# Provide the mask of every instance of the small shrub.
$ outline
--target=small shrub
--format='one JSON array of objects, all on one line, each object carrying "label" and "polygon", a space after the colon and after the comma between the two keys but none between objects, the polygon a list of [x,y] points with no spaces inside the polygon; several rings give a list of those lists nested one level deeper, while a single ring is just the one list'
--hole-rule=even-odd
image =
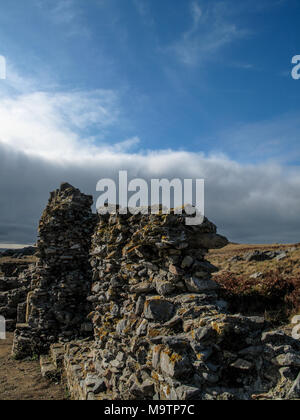
[{"label": "small shrub", "polygon": [[227,272],[215,276],[215,279],[221,287],[221,295],[229,302],[231,311],[247,314],[266,314],[274,321],[285,320],[290,316],[296,313],[299,314],[300,308],[300,278],[292,277],[282,273],[278,270],[266,272],[262,278],[252,279],[248,277],[239,276],[233,273]]}]

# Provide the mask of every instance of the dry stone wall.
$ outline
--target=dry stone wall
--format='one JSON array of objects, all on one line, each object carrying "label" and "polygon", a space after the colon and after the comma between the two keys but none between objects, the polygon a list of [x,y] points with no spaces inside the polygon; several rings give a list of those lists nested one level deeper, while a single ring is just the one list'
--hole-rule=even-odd
[{"label": "dry stone wall", "polygon": [[72,398],[85,400],[104,399],[206,400],[299,398],[300,343],[285,330],[274,330],[263,317],[248,317],[229,313],[227,303],[221,299],[218,287],[211,276],[217,269],[206,260],[207,251],[212,248],[221,248],[227,244],[227,239],[217,234],[215,225],[206,219],[201,226],[186,226],[185,215],[123,215],[118,212],[113,215],[93,216],[90,209],[92,200],[69,185],[62,185],[61,189],[52,194],[40,224],[39,261],[31,275],[30,291],[25,305],[20,306],[20,320],[26,308],[25,324],[17,325],[14,344],[14,354],[19,358],[34,353],[46,353],[50,346],[50,356],[41,359],[43,375],[57,377],[57,369],[64,372]]},{"label": "dry stone wall", "polygon": [[[94,234],[91,252],[91,264],[93,268],[93,280],[92,293],[89,300],[95,308],[89,316],[94,325],[95,341],[88,352],[83,352],[86,370],[78,369],[79,361],[82,356],[78,343],[75,351],[77,363],[76,375],[80,377],[81,393],[76,395],[80,398],[84,395],[88,398],[185,400],[193,398],[206,399],[250,399],[252,395],[275,390],[283,375],[287,381],[295,378],[299,370],[299,342],[279,332],[262,334],[269,324],[261,317],[246,317],[227,313],[227,303],[218,297],[218,287],[210,275],[218,269],[204,259],[209,248],[221,248],[227,244],[227,239],[216,234],[216,227],[206,219],[201,226],[185,226],[185,216],[165,215],[142,215],[126,216],[118,214],[101,218]],[[66,358],[69,367],[73,359],[70,354],[72,347],[67,349]],[[286,361],[286,351],[290,354]]]},{"label": "dry stone wall", "polygon": [[62,184],[60,189],[52,193],[39,225],[39,239],[37,245],[38,250],[37,255],[39,259],[32,277],[31,290],[27,297],[26,314],[25,324],[18,324],[15,336],[13,352],[16,357],[23,357],[29,354],[46,352],[49,348],[50,344],[60,340],[69,340],[92,333],[92,325],[86,322],[85,316],[89,311],[89,304],[86,299],[91,286],[91,272],[88,258],[92,233],[94,229],[95,217],[91,212],[92,197],[81,194],[79,190],[68,184]]},{"label": "dry stone wall", "polygon": [[31,276],[34,267],[32,264],[28,269],[24,270],[29,265],[17,265],[10,263],[2,265],[1,269],[5,275],[0,278],[0,316],[3,316],[6,320],[6,331],[14,331],[18,320],[18,314],[21,314],[22,307],[22,303],[26,301],[27,295],[30,290]]}]

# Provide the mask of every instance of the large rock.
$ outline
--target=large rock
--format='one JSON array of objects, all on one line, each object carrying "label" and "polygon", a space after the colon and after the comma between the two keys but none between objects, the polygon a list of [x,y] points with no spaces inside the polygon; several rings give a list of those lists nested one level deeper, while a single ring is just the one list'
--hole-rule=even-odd
[{"label": "large rock", "polygon": [[196,293],[201,293],[210,291],[215,290],[219,287],[217,283],[210,279],[202,280],[196,277],[189,277],[185,278],[185,283],[188,290],[188,291]]},{"label": "large rock", "polygon": [[174,312],[174,305],[168,301],[161,299],[156,298],[146,301],[144,315],[146,319],[165,322],[171,319]]},{"label": "large rock", "polygon": [[213,233],[205,233],[207,234],[202,234],[196,237],[193,242],[194,245],[200,247],[198,248],[211,249],[217,249],[222,248],[227,245],[229,243],[227,239],[223,236]]}]

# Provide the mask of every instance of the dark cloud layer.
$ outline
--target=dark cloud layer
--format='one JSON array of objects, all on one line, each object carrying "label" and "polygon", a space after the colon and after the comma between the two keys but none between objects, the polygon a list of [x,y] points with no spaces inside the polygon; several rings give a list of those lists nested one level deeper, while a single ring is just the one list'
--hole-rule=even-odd
[{"label": "dark cloud layer", "polygon": [[0,243],[33,243],[36,239],[36,230],[41,213],[47,202],[50,191],[56,189],[63,180],[71,183],[86,193],[93,194],[97,199],[96,183],[101,178],[116,178],[119,170],[129,170],[129,178],[142,177],[148,180],[152,178],[206,178],[206,215],[218,225],[219,231],[229,237],[231,241],[256,243],[275,242],[299,242],[299,212],[300,198],[299,193],[300,175],[299,171],[291,173],[276,165],[242,166],[224,157],[206,157],[202,155],[182,152],[162,152],[143,154],[118,153],[111,150],[93,157],[84,157],[76,163],[57,162],[26,155],[0,143]]}]

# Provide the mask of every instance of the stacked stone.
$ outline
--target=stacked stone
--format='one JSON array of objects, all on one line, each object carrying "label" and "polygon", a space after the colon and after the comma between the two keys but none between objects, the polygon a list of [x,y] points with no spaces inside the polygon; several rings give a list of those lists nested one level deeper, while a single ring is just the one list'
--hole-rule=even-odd
[{"label": "stacked stone", "polygon": [[[274,395],[286,398],[299,371],[299,342],[280,332],[262,334],[269,327],[264,318],[233,315],[226,312],[226,303],[218,298],[218,288],[211,275],[217,269],[204,259],[208,249],[224,247],[228,240],[216,234],[216,227],[206,219],[201,226],[185,226],[185,215],[115,215],[101,217],[93,237],[91,264],[93,268],[93,279],[92,294],[89,299],[95,308],[88,317],[94,322],[95,343],[82,352],[80,343],[67,347],[65,359],[67,375],[71,380],[74,398],[101,399],[160,399],[164,400],[211,399],[252,399],[255,395],[269,392]],[[275,391],[281,377],[286,381],[284,386]]]},{"label": "stacked stone", "polygon": [[52,193],[48,204],[42,216],[39,227],[38,254],[39,260],[31,282],[31,291],[27,296],[26,325],[17,325],[15,336],[13,352],[16,357],[23,357],[33,353],[39,354],[47,351],[51,343],[61,340],[68,340],[83,336],[91,333],[91,325],[84,319],[89,310],[89,306],[86,299],[91,286],[91,272],[88,258],[92,233],[94,229],[95,217],[91,212],[92,197],[81,194],[79,190],[68,184],[62,184],[60,189]]},{"label": "stacked stone", "polygon": [[23,272],[22,272],[28,265],[16,265],[8,262],[4,267],[0,267],[6,276],[0,277],[0,316],[3,316],[6,320],[6,331],[14,331],[16,326],[18,316],[18,312],[20,309],[20,304],[26,300],[26,296],[30,289],[30,283],[31,279],[29,275],[24,274],[31,271],[31,268]]},{"label": "stacked stone", "polygon": [[29,267],[30,263],[25,262],[19,263],[21,262],[15,263],[17,262],[8,262],[4,263],[1,263],[0,266],[0,271],[3,273],[4,277],[17,277]]},{"label": "stacked stone", "polygon": [[[92,295],[89,299],[94,305],[94,311],[90,316],[94,325],[96,344],[94,350],[95,364],[98,368],[98,376],[105,377],[107,389],[117,398],[169,398],[182,397],[186,389],[182,387],[187,383],[195,384],[193,363],[197,362],[200,351],[195,342],[192,349],[187,334],[198,327],[200,314],[217,315],[226,303],[218,300],[217,285],[211,278],[211,273],[218,270],[204,259],[208,249],[223,247],[228,243],[225,237],[216,234],[216,227],[206,219],[201,226],[186,226],[185,221],[186,215],[124,215],[118,214],[101,218],[93,238],[92,254],[93,280]],[[200,389],[196,386],[193,391]]]},{"label": "stacked stone", "polygon": [[[300,399],[300,341],[289,336],[286,329],[273,331],[264,318],[243,316],[227,313],[227,303],[220,299],[218,287],[211,276],[217,269],[205,260],[208,249],[225,247],[227,240],[216,233],[216,227],[206,219],[201,226],[189,226],[185,224],[186,215],[129,215],[116,214],[96,217],[91,212],[92,199],[67,184],[63,184],[52,196],[40,222],[38,247],[39,259],[37,265],[20,276],[26,281],[30,280],[30,290],[25,303],[18,305],[18,322],[27,322],[17,326],[14,343],[14,355],[20,357],[43,353],[51,347],[50,356],[41,360],[43,374],[56,377],[56,369],[64,369],[70,392],[74,399],[148,399],[177,400],[198,399],[208,400],[245,399]],[[93,329],[94,339],[88,333]]]}]

